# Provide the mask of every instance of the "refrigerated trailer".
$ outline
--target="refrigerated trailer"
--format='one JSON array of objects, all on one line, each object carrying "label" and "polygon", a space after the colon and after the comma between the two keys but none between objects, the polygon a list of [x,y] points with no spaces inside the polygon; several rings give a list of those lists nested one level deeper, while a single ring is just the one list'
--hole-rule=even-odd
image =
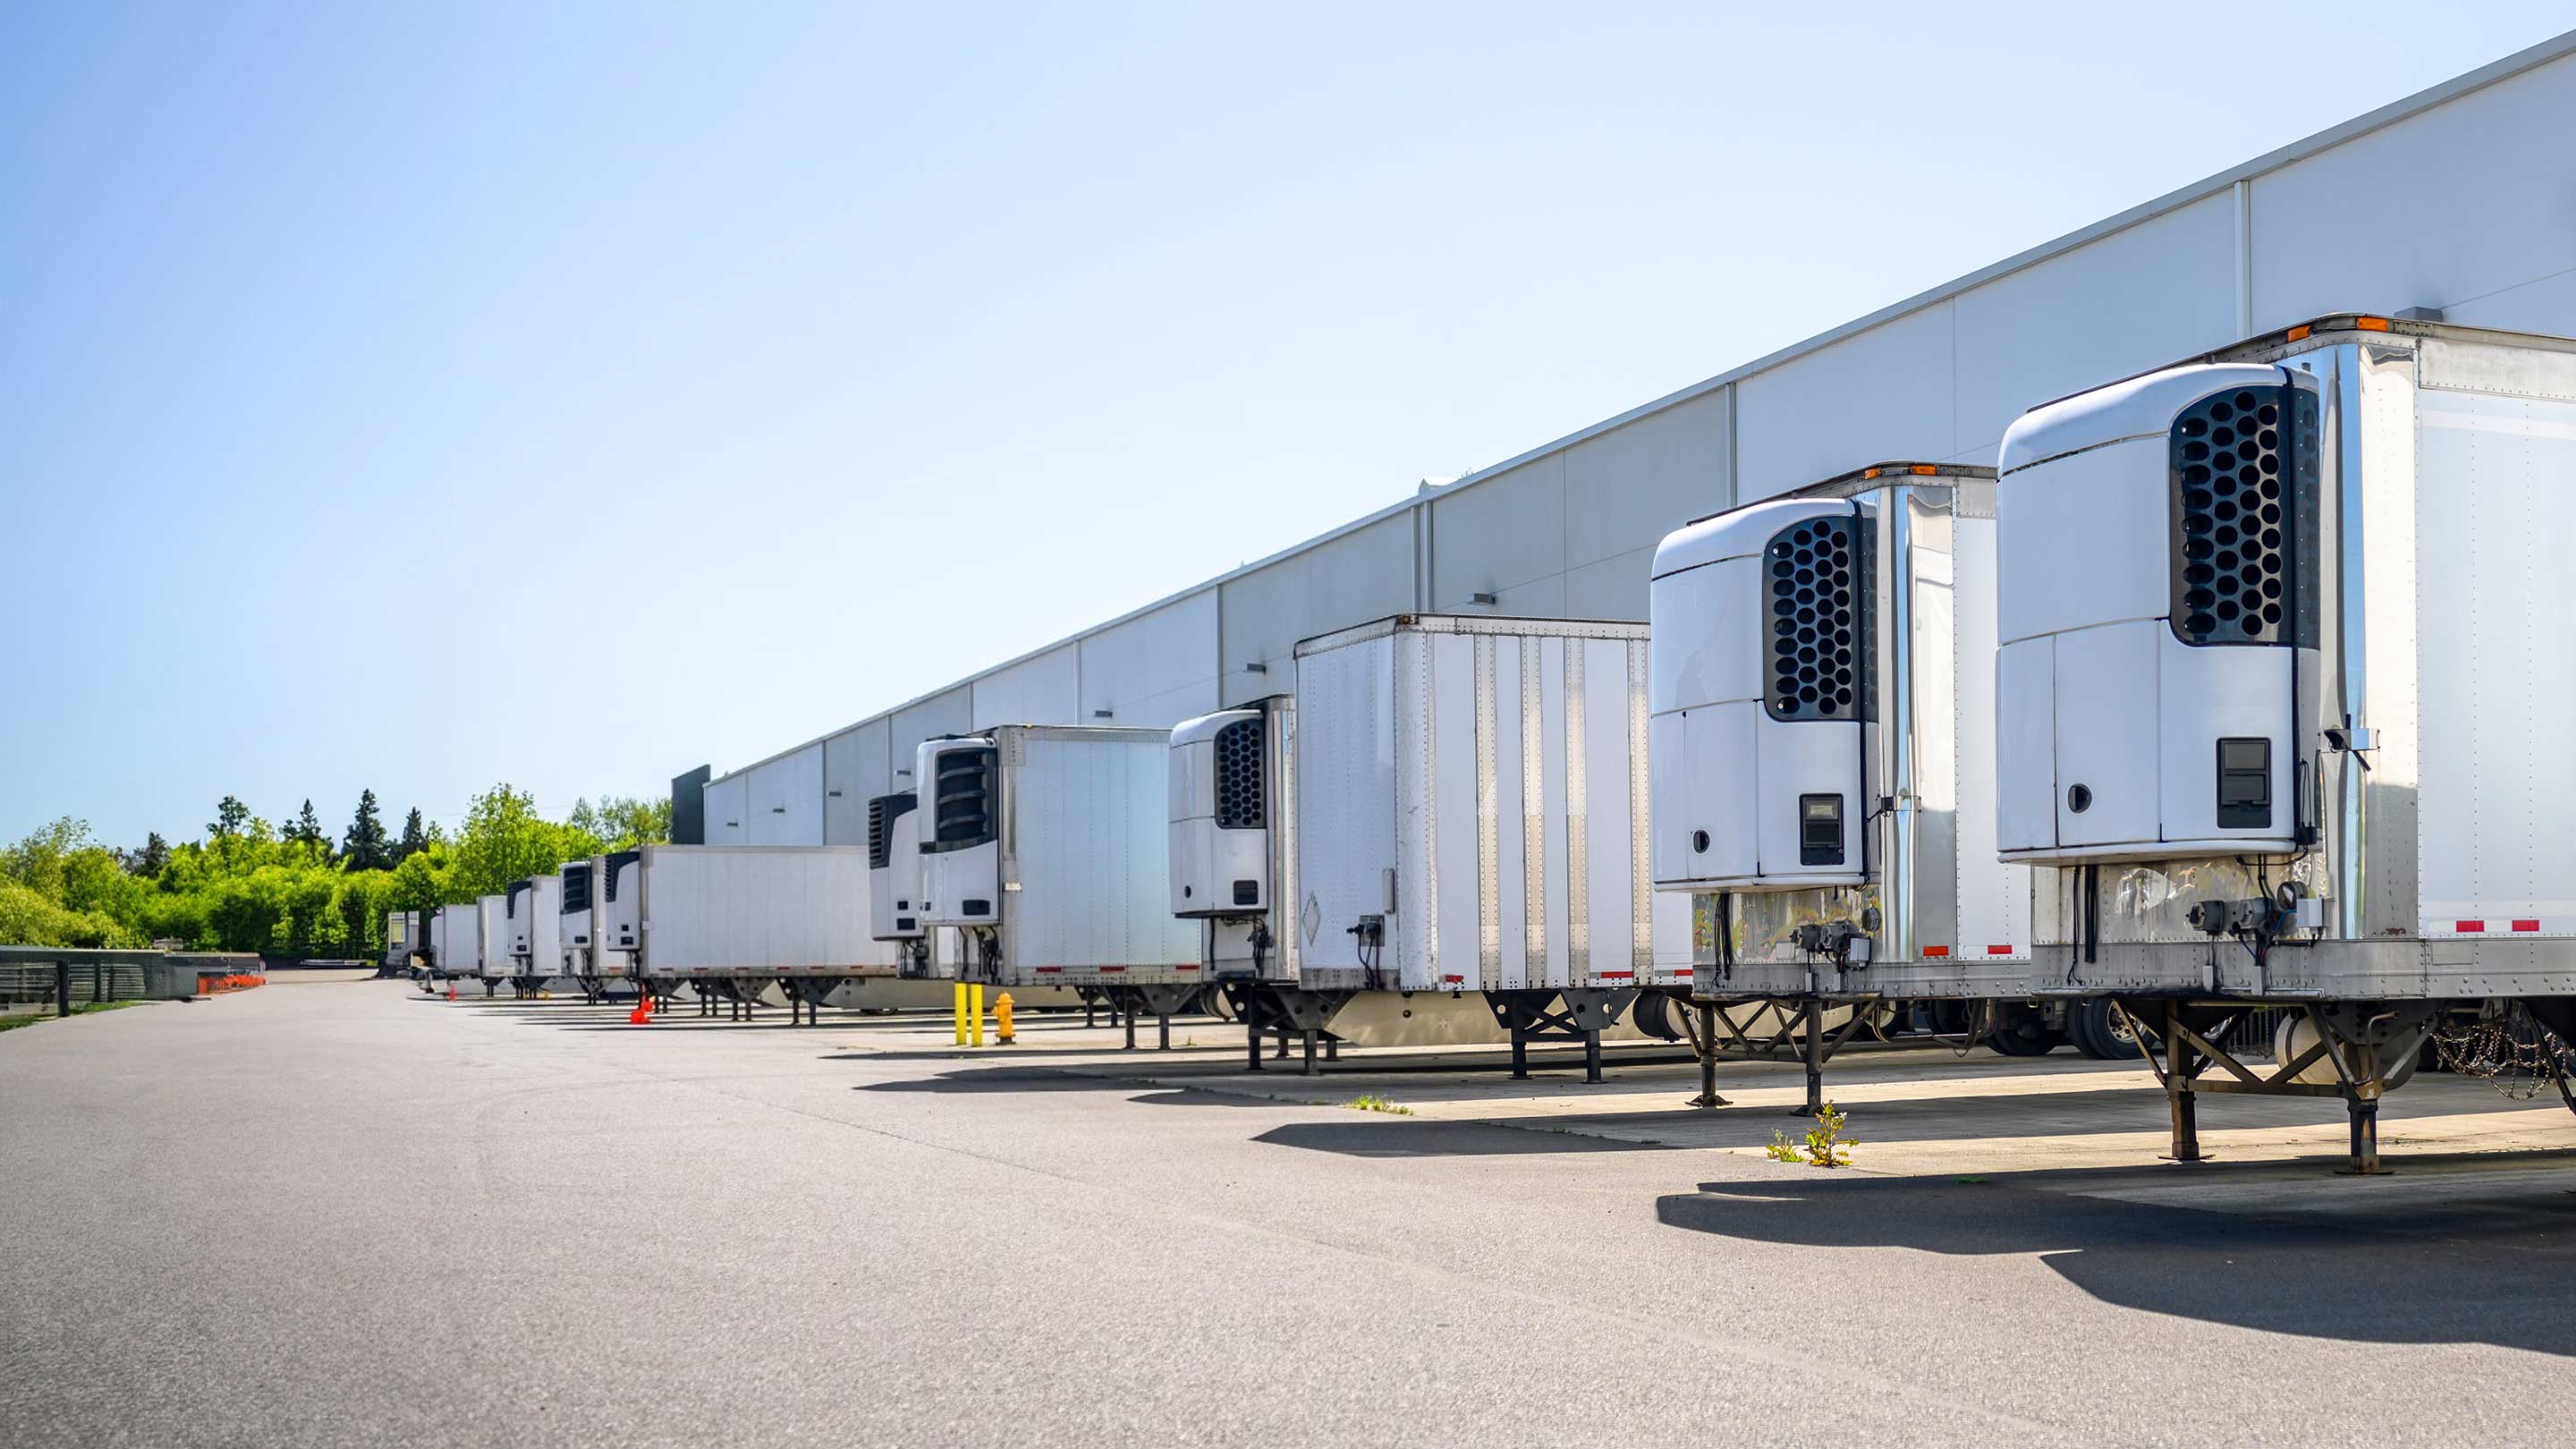
[{"label": "refrigerated trailer", "polygon": [[695,986],[707,1010],[718,998],[731,1002],[736,1016],[746,1015],[760,992],[774,984],[788,997],[792,1022],[801,1013],[816,1014],[823,998],[850,980],[895,974],[895,952],[869,936],[868,852],[860,846],[647,846],[605,857],[600,865],[597,923],[604,950],[626,952],[626,965],[646,989],[668,997],[683,983]]},{"label": "refrigerated trailer", "polygon": [[917,749],[915,781],[930,803],[918,810],[919,925],[934,941],[941,932],[954,936],[960,979],[1014,988],[1075,988],[1116,1002],[1127,1017],[1131,1039],[1136,1012],[1155,1014],[1168,1044],[1169,1020],[1205,985],[1195,926],[1169,910],[1168,732],[1157,729],[1007,724],[981,733],[927,740]]},{"label": "refrigerated trailer", "polygon": [[430,976],[435,980],[451,982],[478,977],[480,972],[481,919],[479,909],[474,903],[443,905],[436,910],[431,919],[432,958]]},{"label": "refrigerated trailer", "polygon": [[561,961],[560,929],[563,877],[559,874],[526,878],[511,884],[506,891],[512,985],[521,998],[537,997],[546,982],[558,975]]},{"label": "refrigerated trailer", "polygon": [[[2576,836],[2562,810],[2576,795],[2576,754],[2554,744],[2576,694],[2566,630],[2576,602],[2576,342],[2399,318],[2329,316],[2034,409],[2009,430],[1999,457],[1998,851],[2034,870],[2035,991],[2112,998],[2160,1034],[2158,1066],[2170,1094],[2176,1158],[2197,1158],[2196,1091],[2255,1091],[2344,1097],[2356,1169],[2376,1168],[2376,1105],[2446,1018],[2517,1001],[2561,1037],[2576,1037]],[[2214,1044],[2219,1023],[2257,1003],[2294,1007],[2274,1072],[2258,1077]]]},{"label": "refrigerated trailer", "polygon": [[1762,1035],[1735,1018],[1749,1003],[1773,1002],[1796,1013],[1778,1026],[1804,1038],[1809,1112],[1820,1108],[1822,1063],[1862,1026],[1885,1021],[1901,1003],[1949,1003],[1935,1018],[1981,1034],[2008,1054],[2042,1053],[2056,1043],[2050,1021],[2030,1004],[2029,867],[1997,860],[1994,842],[1994,470],[1961,465],[1890,461],[1695,521],[1665,538],[1655,555],[1650,586],[1650,746],[1655,887],[1692,901],[1695,993],[1732,1044],[1749,1048]]},{"label": "refrigerated trailer", "polygon": [[389,911],[386,916],[386,944],[380,965],[385,973],[405,972],[418,975],[422,944],[421,913],[416,911]]},{"label": "refrigerated trailer", "polygon": [[1581,1040],[1595,1081],[1601,1032],[1618,1022],[1642,988],[1687,989],[1692,969],[1687,900],[1648,888],[1646,626],[1632,623],[1409,614],[1328,634],[1297,645],[1296,915],[1299,985],[1306,990],[1478,993],[1510,1040],[1518,1075],[1530,1040]]},{"label": "refrigerated trailer", "polygon": [[604,948],[600,939],[599,884],[605,878],[607,855],[565,862],[561,867],[557,922],[554,933],[559,971],[581,985],[587,1002],[595,1005],[605,999],[610,982],[628,979],[629,952]]},{"label": "refrigerated trailer", "polygon": [[480,976],[486,996],[497,994],[497,984],[513,976],[514,965],[509,949],[508,899],[504,892],[477,897],[474,908],[477,925],[476,975]]}]

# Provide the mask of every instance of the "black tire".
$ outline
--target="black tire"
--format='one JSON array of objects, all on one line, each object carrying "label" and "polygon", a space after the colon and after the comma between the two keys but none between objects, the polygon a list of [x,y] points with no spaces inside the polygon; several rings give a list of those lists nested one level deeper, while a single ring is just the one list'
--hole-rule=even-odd
[{"label": "black tire", "polygon": [[2026,1006],[1998,1007],[1998,1018],[1984,1042],[2001,1055],[2018,1058],[2044,1056],[2066,1041],[2064,1034],[2048,1026],[2040,1013]]},{"label": "black tire", "polygon": [[1651,1039],[1666,1042],[1675,1042],[1683,1039],[1683,1031],[1672,1015],[1673,1002],[1670,997],[1660,992],[1640,992],[1631,1006],[1631,1022],[1641,1034]]}]

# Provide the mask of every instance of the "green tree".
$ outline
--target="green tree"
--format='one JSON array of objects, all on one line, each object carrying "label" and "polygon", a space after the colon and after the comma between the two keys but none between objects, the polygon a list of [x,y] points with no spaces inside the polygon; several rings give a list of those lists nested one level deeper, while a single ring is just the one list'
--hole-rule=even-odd
[{"label": "green tree", "polygon": [[533,796],[502,783],[471,800],[454,848],[453,864],[447,883],[447,898],[456,902],[502,892],[511,882],[531,876],[553,873],[563,861],[600,853],[604,846],[595,834],[544,820],[537,812]]},{"label": "green tree", "polygon": [[612,850],[630,849],[640,845],[667,843],[670,835],[671,803],[668,797],[638,798],[609,796],[602,799],[594,811],[596,823],[591,830]]},{"label": "green tree", "polygon": [[345,868],[351,871],[377,871],[389,869],[393,863],[385,830],[372,789],[364,789],[354,818],[343,839],[342,857]]},{"label": "green tree", "polygon": [[170,857],[170,846],[158,832],[149,832],[145,846],[128,859],[127,865],[132,874],[146,878],[158,877],[166,867]]},{"label": "green tree", "polygon": [[[391,854],[391,865],[398,866],[410,857],[428,847],[430,836],[424,825],[422,814],[417,806],[408,811],[403,831]],[[411,909],[411,907],[398,907],[398,909]]]},{"label": "green tree", "polygon": [[226,795],[219,804],[217,819],[206,827],[210,838],[221,840],[238,836],[244,831],[251,817],[247,807],[234,796]]}]

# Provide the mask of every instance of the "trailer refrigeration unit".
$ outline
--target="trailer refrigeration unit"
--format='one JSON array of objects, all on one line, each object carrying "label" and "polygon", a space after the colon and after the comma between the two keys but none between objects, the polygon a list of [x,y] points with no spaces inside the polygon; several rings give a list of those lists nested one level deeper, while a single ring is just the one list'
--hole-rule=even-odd
[{"label": "trailer refrigeration unit", "polygon": [[605,876],[606,855],[565,862],[560,868],[559,916],[555,932],[559,970],[582,985],[586,1001],[594,1005],[605,1000],[610,983],[627,979],[630,951],[605,949],[600,942],[599,883]]},{"label": "trailer refrigeration unit", "polygon": [[931,975],[930,933],[920,917],[921,866],[919,832],[921,817],[913,791],[877,796],[868,802],[869,903],[871,939],[894,947],[900,976],[925,979]]},{"label": "trailer refrigeration unit", "polygon": [[[2056,1042],[2050,1022],[2030,1004],[2029,869],[1997,861],[1993,837],[1994,473],[1988,468],[1897,461],[1695,521],[1664,539],[1652,565],[1650,694],[1655,886],[1693,901],[1695,992],[1724,1042],[1749,1050],[1773,1051],[1803,1035],[1808,1113],[1820,1108],[1822,1063],[1862,1026],[1886,1020],[1901,1002],[1935,1002],[1934,1021],[1977,1029],[2008,1054],[2044,1053]],[[1776,1032],[1749,1031],[1734,1012],[1763,1000],[1779,1005]]]},{"label": "trailer refrigeration unit", "polygon": [[[2576,342],[2350,314],[2330,317],[2035,409],[2008,431],[2000,457],[1999,851],[2035,869],[2036,989],[2114,999],[2157,1035],[2177,1159],[2197,1160],[2196,1091],[2341,1096],[2348,1104],[2353,1170],[2375,1171],[2377,1100],[2407,1076],[2426,1037],[2521,1007],[2561,1039],[2576,1035],[2576,834],[2561,811],[2576,794],[2576,752],[2550,746],[2576,699],[2566,623],[2576,612]],[[2269,1076],[2234,1061],[2219,1028],[2258,1002],[2291,1007]]]},{"label": "trailer refrigeration unit", "polygon": [[1581,1040],[1590,1080],[1598,1081],[1600,1033],[1618,1022],[1642,988],[1686,986],[1690,972],[1687,901],[1650,891],[1646,829],[1646,626],[1628,623],[1403,614],[1298,645],[1296,816],[1298,984],[1305,991],[1479,993],[1512,1044],[1515,1076],[1524,1074],[1529,1040]]},{"label": "trailer refrigeration unit", "polygon": [[748,1016],[760,992],[775,983],[788,998],[792,1024],[801,1013],[819,1021],[819,1004],[831,991],[856,978],[894,975],[894,952],[869,938],[868,852],[860,846],[648,846],[606,857],[600,869],[598,923],[605,950],[628,952],[628,967],[650,991],[667,997],[681,982],[694,985],[707,1012],[718,999],[730,1000],[735,1017]]},{"label": "trailer refrigeration unit", "polygon": [[521,998],[536,998],[546,983],[560,973],[561,955],[559,935],[563,878],[559,874],[523,879],[511,884],[506,891],[512,984]]},{"label": "trailer refrigeration unit", "polygon": [[1168,1047],[1170,1016],[1198,995],[1204,983],[1195,924],[1175,917],[1169,907],[1167,788],[1169,735],[1160,729],[1008,725],[977,734],[928,740],[918,747],[914,779],[929,803],[917,811],[920,861],[919,924],[928,931],[956,933],[960,978],[1014,988],[1071,987],[1099,994],[1121,1007],[1132,1046],[1137,1011],[1155,1014]]},{"label": "trailer refrigeration unit", "polygon": [[419,974],[422,944],[421,913],[414,911],[391,911],[386,914],[386,946],[381,962],[382,971],[387,974],[398,973]]},{"label": "trailer refrigeration unit", "polygon": [[1305,1038],[1310,1066],[1317,1035],[1351,993],[1300,990],[1293,904],[1296,900],[1294,801],[1296,714],[1293,696],[1274,696],[1246,706],[1184,721],[1170,733],[1167,784],[1170,911],[1193,925],[1199,936],[1201,976],[1223,991],[1246,1027],[1251,1070],[1261,1070],[1264,1033],[1295,1031]]}]

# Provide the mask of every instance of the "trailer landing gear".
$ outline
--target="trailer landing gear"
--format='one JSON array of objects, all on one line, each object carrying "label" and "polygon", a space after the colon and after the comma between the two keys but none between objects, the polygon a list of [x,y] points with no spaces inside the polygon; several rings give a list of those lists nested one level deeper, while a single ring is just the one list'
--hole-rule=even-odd
[{"label": "trailer landing gear", "polygon": [[[2167,1161],[2210,1161],[2197,1138],[2196,1095],[2202,1092],[2281,1096],[2340,1097],[2346,1104],[2349,1124],[2348,1157],[2342,1175],[2365,1176],[2385,1173],[2378,1151],[2377,1121],[2381,1100],[2392,1085],[2404,1081],[2437,1016],[2432,1003],[2301,1003],[2306,1032],[2287,1032],[2283,1039],[2300,1048],[2263,1076],[2216,1043],[2228,1021],[2256,1003],[2160,1001],[2162,1029],[2147,1058],[2167,1093],[2172,1125],[2172,1149]],[[2136,1032],[2137,1012],[2147,1003],[2114,1002]],[[2332,1068],[2333,1080],[2321,1080],[2309,1069],[2321,1062]],[[2210,1067],[2220,1068],[2224,1075],[2208,1076]]]},{"label": "trailer landing gear", "polygon": [[1286,1059],[1292,1033],[1303,1038],[1304,1056],[1303,1075],[1317,1073],[1317,1047],[1320,1040],[1326,1060],[1337,1060],[1339,1039],[1325,1030],[1325,1024],[1353,994],[1347,991],[1309,991],[1254,981],[1239,980],[1222,983],[1222,989],[1246,1029],[1248,1071],[1262,1072],[1264,1033],[1275,1034],[1279,1059]]},{"label": "trailer landing gear", "polygon": [[1584,1046],[1586,1084],[1603,1082],[1600,1033],[1615,1024],[1636,994],[1634,989],[1569,988],[1562,991],[1545,990],[1487,991],[1486,1002],[1510,1038],[1513,1080],[1528,1080],[1527,1045],[1533,1041],[1578,1041]]}]

